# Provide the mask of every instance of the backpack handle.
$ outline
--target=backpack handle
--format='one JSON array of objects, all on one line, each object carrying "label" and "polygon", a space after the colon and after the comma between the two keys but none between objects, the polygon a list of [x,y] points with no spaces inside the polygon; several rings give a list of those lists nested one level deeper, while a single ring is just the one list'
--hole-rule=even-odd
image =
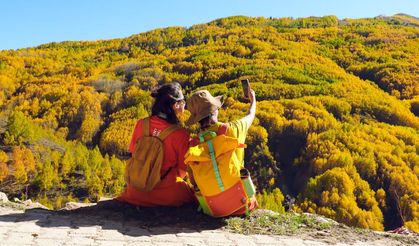
[{"label": "backpack handle", "polygon": [[142,135],[145,136],[150,136],[150,119],[151,118],[147,117],[145,118],[144,118],[143,122],[143,126],[142,131],[143,129]]},{"label": "backpack handle", "polygon": [[201,143],[204,142],[205,142],[204,136],[208,135],[208,134],[212,135],[210,136],[213,137],[213,138],[217,136],[217,134],[215,132],[211,131],[206,131],[200,134],[199,135],[199,139]]},{"label": "backpack handle", "polygon": [[[169,135],[173,132],[178,129],[180,129],[180,127],[176,125],[170,125],[170,126],[163,130],[157,137],[162,141]],[[142,135],[145,136],[150,136],[150,117],[146,117],[143,121],[143,131]]]}]

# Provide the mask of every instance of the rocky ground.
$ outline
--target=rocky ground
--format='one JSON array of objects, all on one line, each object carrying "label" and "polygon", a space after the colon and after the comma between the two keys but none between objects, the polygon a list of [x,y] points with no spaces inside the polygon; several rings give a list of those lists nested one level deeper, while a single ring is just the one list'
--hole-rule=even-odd
[{"label": "rocky ground", "polygon": [[355,229],[315,215],[279,215],[270,211],[260,210],[254,213],[248,218],[242,218],[214,219],[197,212],[196,207],[170,208],[139,208],[110,201],[104,201],[97,204],[87,204],[69,203],[65,209],[57,211],[47,210],[40,205],[29,201],[16,203],[4,201],[0,203],[0,245],[224,245],[362,245],[419,245],[419,238],[417,234],[403,235]]}]

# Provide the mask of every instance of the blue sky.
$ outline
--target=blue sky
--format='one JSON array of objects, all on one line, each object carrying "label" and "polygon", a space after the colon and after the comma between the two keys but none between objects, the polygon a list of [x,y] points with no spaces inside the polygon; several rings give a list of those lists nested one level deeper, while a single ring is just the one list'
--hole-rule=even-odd
[{"label": "blue sky", "polygon": [[70,0],[66,1],[54,0],[39,0],[35,1],[25,0],[6,0],[1,2],[0,27],[0,50],[30,47],[45,43],[72,40],[92,40],[120,38],[162,27],[175,26],[190,26],[196,24],[205,23],[218,18],[237,15],[272,17],[297,17],[336,15],[339,19],[346,18],[374,17],[380,15],[392,15],[398,13],[404,13],[419,17],[419,0],[300,0],[214,0],[210,1],[188,0],[151,0],[147,1],[137,0]]}]

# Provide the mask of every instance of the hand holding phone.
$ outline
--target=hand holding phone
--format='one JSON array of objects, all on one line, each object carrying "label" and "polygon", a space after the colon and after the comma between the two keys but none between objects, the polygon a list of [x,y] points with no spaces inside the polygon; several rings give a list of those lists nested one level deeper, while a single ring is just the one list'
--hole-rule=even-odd
[{"label": "hand holding phone", "polygon": [[242,87],[243,89],[243,93],[245,98],[249,98],[250,86],[249,80],[248,79],[245,79],[241,80]]}]

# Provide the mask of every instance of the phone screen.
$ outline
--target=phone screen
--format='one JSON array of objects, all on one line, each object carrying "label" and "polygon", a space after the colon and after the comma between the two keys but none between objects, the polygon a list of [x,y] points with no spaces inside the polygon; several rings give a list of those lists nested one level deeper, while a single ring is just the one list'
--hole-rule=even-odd
[{"label": "phone screen", "polygon": [[245,97],[247,98],[248,97],[248,93],[250,86],[249,80],[247,79],[243,79],[245,80],[241,80],[243,90],[244,96]]}]

